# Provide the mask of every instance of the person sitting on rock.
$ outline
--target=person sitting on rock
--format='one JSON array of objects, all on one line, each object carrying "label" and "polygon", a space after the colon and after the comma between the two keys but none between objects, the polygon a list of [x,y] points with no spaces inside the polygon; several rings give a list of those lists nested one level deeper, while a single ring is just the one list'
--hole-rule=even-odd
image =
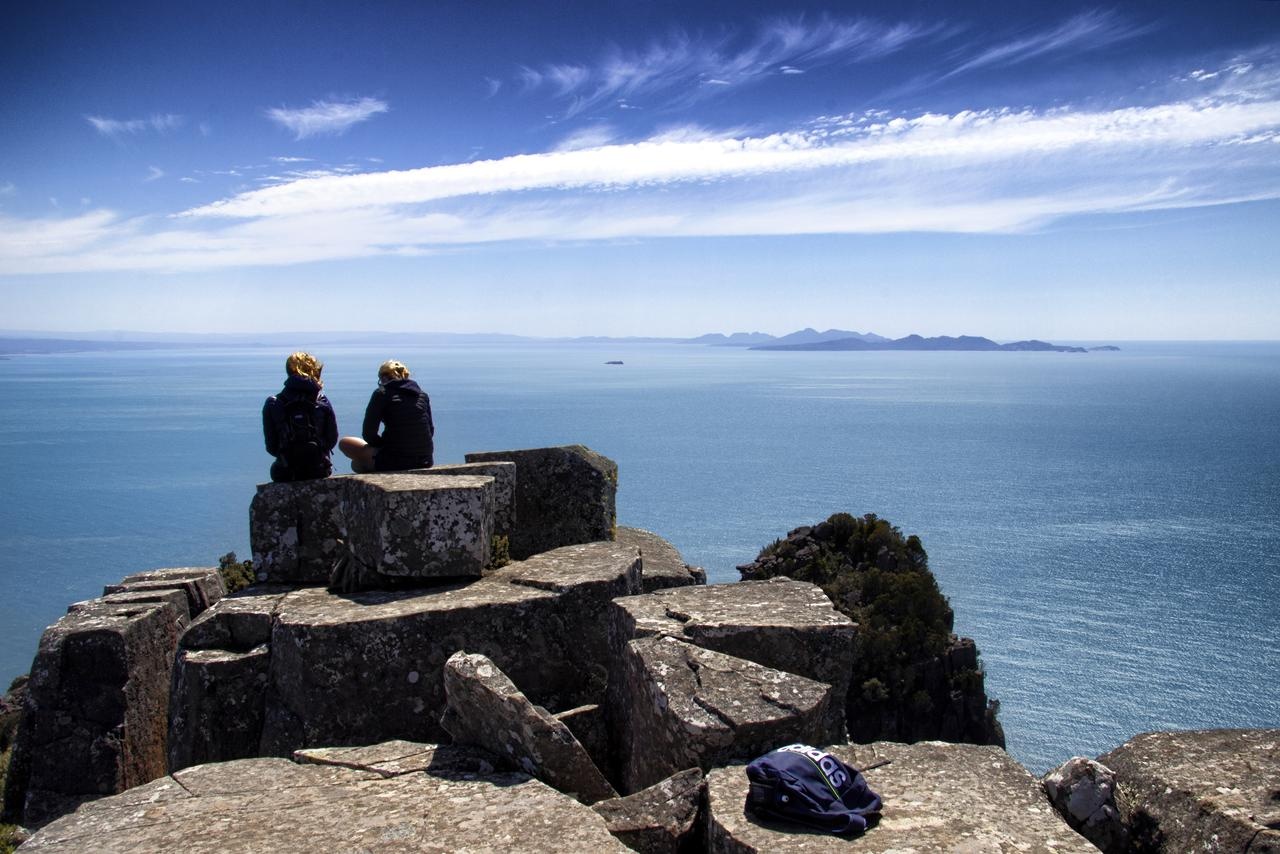
[{"label": "person sitting on rock", "polygon": [[[433,463],[433,441],[434,431],[429,396],[410,377],[408,368],[400,361],[390,360],[380,365],[378,373],[379,387],[374,391],[366,410],[362,428],[363,439],[355,437],[342,437],[338,448],[352,460],[352,470],[358,473],[399,471],[431,467]],[[378,432],[380,423],[383,427],[382,434]]]},{"label": "person sitting on rock", "polygon": [[263,426],[266,449],[275,459],[271,466],[270,475],[273,482],[284,482],[328,477],[332,473],[331,453],[338,440],[338,431],[334,409],[321,391],[323,363],[307,352],[295,352],[286,359],[287,378],[281,392],[266,399],[263,409]]}]

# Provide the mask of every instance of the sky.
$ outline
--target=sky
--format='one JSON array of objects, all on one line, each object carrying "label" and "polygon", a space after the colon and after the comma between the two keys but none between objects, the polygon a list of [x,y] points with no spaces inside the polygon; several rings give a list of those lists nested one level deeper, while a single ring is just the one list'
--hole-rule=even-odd
[{"label": "sky", "polygon": [[780,335],[807,326],[903,335],[978,334],[1001,340],[1280,339],[1280,1],[1272,0],[1098,4],[1002,2],[547,2],[72,3],[9,3],[0,33],[0,328],[6,332],[123,330],[188,332],[363,331],[680,336],[757,330]]}]

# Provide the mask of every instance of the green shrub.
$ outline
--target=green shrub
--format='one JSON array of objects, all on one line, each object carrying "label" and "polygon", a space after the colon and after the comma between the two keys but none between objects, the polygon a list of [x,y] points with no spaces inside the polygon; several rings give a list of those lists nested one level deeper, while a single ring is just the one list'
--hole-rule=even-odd
[{"label": "green shrub", "polygon": [[219,558],[219,569],[227,589],[228,593],[243,589],[255,583],[256,579],[251,560],[238,561],[235,552],[228,552]]},{"label": "green shrub", "polygon": [[[859,625],[851,684],[861,687],[856,717],[867,722],[868,731],[854,736],[880,737],[880,721],[906,716],[902,725],[911,730],[908,720],[930,715],[935,708],[918,665],[945,653],[950,641],[955,616],[928,566],[928,557],[918,536],[903,536],[898,528],[873,514],[858,517],[838,512],[815,526],[799,529],[763,549],[754,563],[744,568],[744,578],[765,578],[782,575],[819,585],[840,611]],[[851,705],[850,727],[855,729],[855,711]]]},{"label": "green shrub", "polygon": [[509,549],[509,538],[504,535],[493,535],[491,538],[491,558],[485,570],[494,570],[506,566],[511,562]]}]

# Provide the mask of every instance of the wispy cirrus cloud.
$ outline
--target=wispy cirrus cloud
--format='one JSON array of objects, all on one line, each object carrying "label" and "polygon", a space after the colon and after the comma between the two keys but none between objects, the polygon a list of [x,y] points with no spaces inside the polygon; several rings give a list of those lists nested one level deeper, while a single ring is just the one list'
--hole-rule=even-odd
[{"label": "wispy cirrus cloud", "polygon": [[854,234],[919,231],[1011,234],[1040,228],[1066,217],[1194,207],[1280,198],[1280,85],[1220,97],[1203,95],[1201,84],[1188,81],[1189,97],[1160,104],[1111,110],[1003,109],[898,115],[880,112],[825,117],[773,134],[718,133],[688,126],[628,144],[608,140],[608,127],[596,141],[581,137],[546,152],[414,169],[335,174],[310,171],[169,216],[130,220],[96,211],[68,219],[25,220],[0,217],[0,269],[11,274],[87,270],[183,270],[429,253],[505,241],[548,242],[739,235]]},{"label": "wispy cirrus cloud", "polygon": [[152,132],[163,134],[182,128],[185,118],[176,114],[154,114],[144,119],[119,120],[95,115],[85,115],[85,120],[100,134],[117,141],[123,137]]},{"label": "wispy cirrus cloud", "polygon": [[945,76],[949,76],[984,67],[1016,65],[1044,55],[1069,51],[1077,52],[1098,49],[1114,43],[1134,38],[1151,30],[1150,25],[1137,25],[1127,22],[1114,12],[1107,10],[1095,10],[1077,14],[1051,29],[1022,35],[1009,41],[982,49],[975,55],[959,64]]},{"label": "wispy cirrus cloud", "polygon": [[660,97],[683,103],[740,86],[773,74],[800,74],[805,70],[835,63],[864,61],[894,53],[910,43],[939,33],[939,25],[889,24],[864,19],[842,20],[824,16],[816,19],[777,19],[765,23],[748,36],[730,31],[714,39],[677,32],[636,51],[614,46],[592,63],[555,63],[534,67],[522,67],[516,75],[517,88],[524,92],[543,91],[566,102],[566,113],[571,116],[607,103]]},{"label": "wispy cirrus cloud", "polygon": [[371,97],[346,99],[316,100],[306,107],[298,108],[276,107],[264,111],[268,118],[292,132],[297,140],[320,135],[340,135],[353,126],[389,110],[389,106],[385,101]]}]

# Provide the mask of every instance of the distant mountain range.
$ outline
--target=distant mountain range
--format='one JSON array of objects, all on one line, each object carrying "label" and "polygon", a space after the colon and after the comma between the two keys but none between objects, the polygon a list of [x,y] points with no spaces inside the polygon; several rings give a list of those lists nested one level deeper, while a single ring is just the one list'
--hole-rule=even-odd
[{"label": "distant mountain range", "polygon": [[1076,352],[1119,349],[1111,346],[1086,348],[1029,340],[1000,344],[982,336],[908,336],[894,340],[871,332],[830,329],[820,332],[810,327],[780,337],[760,332],[710,333],[693,338],[592,336],[572,338],[547,338],[491,333],[315,332],[230,333],[153,333],[110,331],[75,333],[0,331],[0,354],[31,354],[86,351],[157,349],[180,347],[282,347],[286,348],[357,347],[398,348],[523,343],[640,344],[653,343],[680,344],[785,351],[921,350],[926,351],[1043,351]]}]

